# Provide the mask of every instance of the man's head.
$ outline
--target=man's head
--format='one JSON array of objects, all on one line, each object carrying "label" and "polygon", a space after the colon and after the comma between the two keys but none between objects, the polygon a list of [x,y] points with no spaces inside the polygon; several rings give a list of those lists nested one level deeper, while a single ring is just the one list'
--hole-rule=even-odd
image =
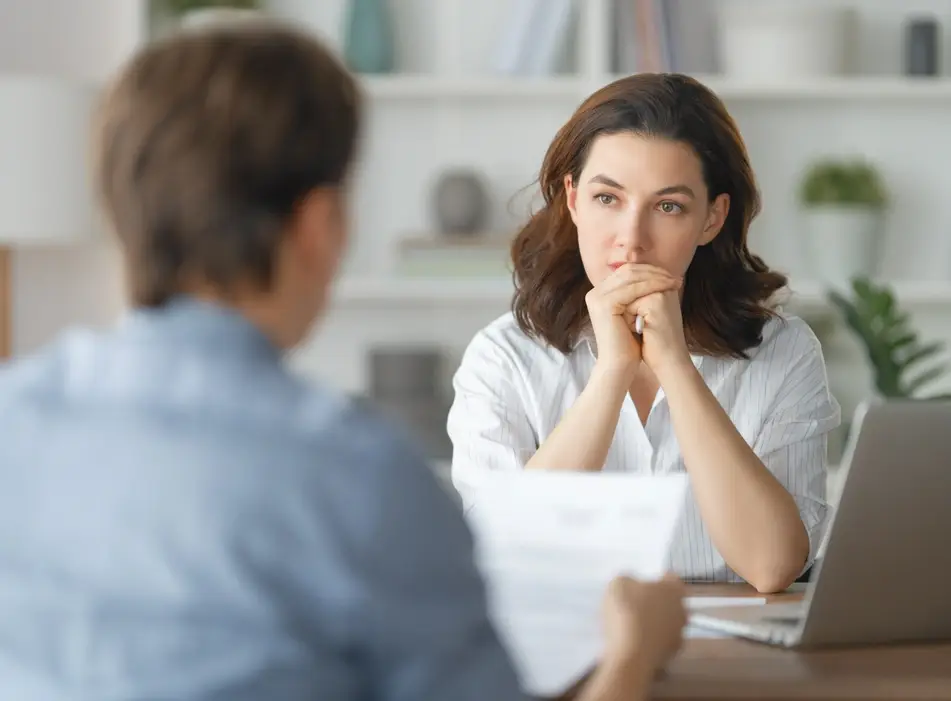
[{"label": "man's head", "polygon": [[104,99],[97,127],[96,181],[106,214],[122,245],[132,302],[137,306],[160,306],[180,294],[192,294],[232,304],[256,322],[282,347],[299,342],[321,310],[347,240],[347,183],[357,147],[361,106],[356,83],[329,51],[311,38],[279,25],[265,23],[186,33],[147,46],[125,67]]}]

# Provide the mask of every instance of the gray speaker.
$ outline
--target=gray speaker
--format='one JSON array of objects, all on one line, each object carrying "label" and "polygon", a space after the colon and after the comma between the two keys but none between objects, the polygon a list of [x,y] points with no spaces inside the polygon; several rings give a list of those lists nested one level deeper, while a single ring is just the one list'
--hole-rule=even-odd
[{"label": "gray speaker", "polygon": [[368,354],[369,395],[367,399],[388,417],[402,424],[417,441],[421,449],[430,460],[451,460],[452,447],[445,429],[450,401],[440,381],[444,354],[438,349],[422,347],[373,347]]},{"label": "gray speaker", "polygon": [[931,18],[919,18],[911,20],[906,24],[905,33],[905,74],[912,76],[935,76],[939,74],[940,52],[940,35],[938,22]]}]

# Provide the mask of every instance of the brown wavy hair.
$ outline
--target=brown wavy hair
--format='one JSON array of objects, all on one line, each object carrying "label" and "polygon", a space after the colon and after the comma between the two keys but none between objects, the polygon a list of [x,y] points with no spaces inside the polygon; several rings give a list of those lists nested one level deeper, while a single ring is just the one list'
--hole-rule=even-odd
[{"label": "brown wavy hair", "polygon": [[577,183],[594,140],[601,135],[628,132],[676,141],[690,146],[700,160],[711,203],[722,192],[731,196],[728,215],[720,232],[710,243],[698,248],[685,276],[682,309],[686,339],[692,353],[719,356],[748,357],[746,351],[762,342],[762,327],[775,313],[770,299],[787,284],[787,277],[772,270],[747,248],[747,231],[760,209],[760,197],[745,146],[736,125],[720,99],[700,82],[681,74],[646,74],[626,76],[600,89],[584,101],[557,134],[544,157],[538,180],[545,203],[516,235],[511,248],[515,286],[512,311],[522,331],[566,353],[572,350],[589,321],[584,297],[592,287],[581,261],[577,231],[568,211],[564,178],[569,173]]}]

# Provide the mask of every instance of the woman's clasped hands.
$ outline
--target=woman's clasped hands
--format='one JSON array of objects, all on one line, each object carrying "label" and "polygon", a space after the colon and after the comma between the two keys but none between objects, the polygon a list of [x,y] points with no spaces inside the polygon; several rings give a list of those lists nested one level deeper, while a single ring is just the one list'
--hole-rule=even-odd
[{"label": "woman's clasped hands", "polygon": [[[641,263],[627,263],[618,267],[599,284],[586,294],[586,303],[597,345],[598,363],[617,370],[634,371],[642,360],[656,374],[667,364],[690,358],[685,339],[680,303],[680,296],[683,280],[658,267]],[[638,335],[635,330],[636,319],[639,315],[642,319],[642,332]]]}]

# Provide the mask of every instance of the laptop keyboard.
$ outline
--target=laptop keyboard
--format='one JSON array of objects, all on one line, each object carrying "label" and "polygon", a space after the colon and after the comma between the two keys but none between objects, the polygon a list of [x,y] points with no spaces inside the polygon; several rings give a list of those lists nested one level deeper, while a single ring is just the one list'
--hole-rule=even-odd
[{"label": "laptop keyboard", "polygon": [[762,620],[769,623],[792,624],[798,624],[801,620],[804,614],[805,609],[802,603],[798,602],[794,603],[769,604],[764,607],[763,611]]}]

